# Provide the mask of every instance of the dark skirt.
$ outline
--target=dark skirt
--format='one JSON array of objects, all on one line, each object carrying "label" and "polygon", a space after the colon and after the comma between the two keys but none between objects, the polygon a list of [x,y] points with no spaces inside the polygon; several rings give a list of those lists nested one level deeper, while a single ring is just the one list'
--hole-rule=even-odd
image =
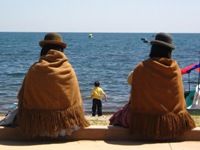
[{"label": "dark skirt", "polygon": [[129,127],[130,119],[130,104],[126,104],[125,106],[121,108],[116,112],[113,114],[109,120],[110,121],[110,125],[122,126],[127,128]]}]

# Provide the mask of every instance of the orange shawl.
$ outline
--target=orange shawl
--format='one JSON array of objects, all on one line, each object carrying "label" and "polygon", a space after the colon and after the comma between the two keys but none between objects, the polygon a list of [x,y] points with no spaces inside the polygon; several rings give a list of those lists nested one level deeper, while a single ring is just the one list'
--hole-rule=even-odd
[{"label": "orange shawl", "polygon": [[184,88],[183,86],[181,72],[178,65],[175,61],[171,59],[161,58],[156,58],[152,59],[149,59],[138,64],[138,66],[134,69],[132,78],[131,101],[131,110],[130,131],[132,134],[141,136],[149,138],[159,139],[172,138],[178,135],[183,134],[183,132],[191,129],[195,127],[195,123],[194,122],[188,113],[186,109],[186,105],[184,95]]},{"label": "orange shawl", "polygon": [[61,130],[66,128],[69,132],[76,124],[79,127],[86,127],[90,125],[86,119],[85,121],[83,106],[77,78],[75,73],[72,67],[64,53],[54,50],[50,50],[46,55],[41,57],[39,61],[31,66],[23,82],[23,84],[18,94],[19,104],[19,108],[18,119],[19,125],[25,135],[34,137],[45,131],[49,132],[50,136]]}]

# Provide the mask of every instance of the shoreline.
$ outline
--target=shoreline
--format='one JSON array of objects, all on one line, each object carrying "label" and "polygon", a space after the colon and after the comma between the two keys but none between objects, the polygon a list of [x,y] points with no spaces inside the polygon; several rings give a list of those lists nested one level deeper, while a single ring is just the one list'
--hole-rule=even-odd
[{"label": "shoreline", "polygon": [[87,114],[85,115],[86,121],[87,119],[90,123],[90,125],[97,125],[108,126],[109,124],[109,118],[113,115],[111,114],[102,114],[104,115],[97,117],[99,116],[92,116],[91,114]]}]

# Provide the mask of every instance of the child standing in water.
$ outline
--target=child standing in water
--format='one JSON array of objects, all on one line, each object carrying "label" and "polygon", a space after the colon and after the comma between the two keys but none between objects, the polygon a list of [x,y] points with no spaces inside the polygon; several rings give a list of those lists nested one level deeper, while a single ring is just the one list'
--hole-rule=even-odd
[{"label": "child standing in water", "polygon": [[107,101],[107,97],[105,93],[101,87],[100,89],[100,83],[99,81],[95,81],[94,84],[94,89],[92,91],[91,97],[93,101],[92,110],[92,116],[95,116],[96,114],[96,109],[97,107],[97,112],[98,116],[102,116],[102,100],[101,102],[102,98],[102,94],[103,96],[104,94],[105,102]]}]

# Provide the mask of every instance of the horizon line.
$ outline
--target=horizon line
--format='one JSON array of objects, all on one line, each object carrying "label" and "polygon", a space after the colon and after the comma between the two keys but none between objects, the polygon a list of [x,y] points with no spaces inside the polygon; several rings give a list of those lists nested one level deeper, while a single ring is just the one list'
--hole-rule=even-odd
[{"label": "horizon line", "polygon": [[[102,32],[97,32],[81,31],[69,31],[71,32],[67,31],[0,31],[0,33],[47,33],[51,32],[64,33],[123,33],[121,34],[126,33],[137,33],[139,34],[144,33],[148,33],[153,34],[162,32],[164,31],[156,32],[106,32],[100,31]],[[200,32],[165,32],[165,33],[180,34],[200,34]]]}]

